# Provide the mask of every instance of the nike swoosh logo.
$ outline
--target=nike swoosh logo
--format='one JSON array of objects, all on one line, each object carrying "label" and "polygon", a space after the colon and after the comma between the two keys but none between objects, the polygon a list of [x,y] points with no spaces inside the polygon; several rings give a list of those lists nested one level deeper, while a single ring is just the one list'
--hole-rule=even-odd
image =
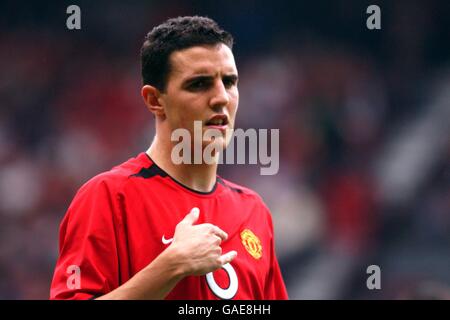
[{"label": "nike swoosh logo", "polygon": [[162,243],[166,245],[171,243],[173,240],[173,238],[167,239],[166,240],[164,234],[162,237]]},{"label": "nike swoosh logo", "polygon": [[[173,240],[173,238],[167,239],[166,240],[165,235],[163,235],[161,241],[162,239],[162,243],[165,245],[166,245],[170,244]],[[190,212],[193,212],[194,210],[198,211],[199,214],[199,209],[197,207],[193,207]]]}]

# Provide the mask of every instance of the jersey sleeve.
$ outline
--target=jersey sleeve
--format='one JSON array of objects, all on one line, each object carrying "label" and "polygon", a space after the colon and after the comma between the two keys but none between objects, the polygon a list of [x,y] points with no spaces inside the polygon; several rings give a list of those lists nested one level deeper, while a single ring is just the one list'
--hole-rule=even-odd
[{"label": "jersey sleeve", "polygon": [[272,220],[271,215],[268,209],[266,208],[268,216],[269,224],[270,231],[272,235],[270,243],[270,269],[266,280],[264,296],[264,300],[287,300],[288,296],[286,288],[275,252],[275,245],[273,233],[273,224]]},{"label": "jersey sleeve", "polygon": [[92,299],[107,293],[118,286],[119,278],[119,270],[116,237],[117,223],[115,219],[117,210],[119,210],[118,199],[106,182],[100,178],[94,178],[82,187],[73,200],[60,226],[59,245],[59,253],[50,290],[50,299]]}]

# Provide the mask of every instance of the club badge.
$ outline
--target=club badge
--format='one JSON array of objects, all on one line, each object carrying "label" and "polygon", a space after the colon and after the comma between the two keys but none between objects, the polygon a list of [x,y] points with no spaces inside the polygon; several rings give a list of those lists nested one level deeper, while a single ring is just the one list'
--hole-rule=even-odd
[{"label": "club badge", "polygon": [[248,229],[244,229],[240,234],[241,239],[242,243],[247,251],[252,257],[256,259],[260,259],[262,256],[262,246],[260,240],[252,231]]}]

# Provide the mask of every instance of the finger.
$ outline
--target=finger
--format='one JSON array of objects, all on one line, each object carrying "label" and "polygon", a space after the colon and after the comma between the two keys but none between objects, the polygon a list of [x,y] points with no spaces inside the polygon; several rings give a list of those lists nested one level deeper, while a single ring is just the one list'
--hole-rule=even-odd
[{"label": "finger", "polygon": [[218,227],[217,226],[213,226],[212,231],[214,234],[221,238],[222,241],[224,241],[228,238],[228,234],[224,231]]},{"label": "finger", "polygon": [[214,244],[216,244],[217,246],[221,246],[220,245],[222,241],[222,240],[219,236],[215,235],[213,235],[211,236],[215,239]]},{"label": "finger", "polygon": [[231,262],[237,255],[237,252],[233,250],[234,251],[227,252],[229,253],[224,254],[218,258],[220,263],[222,266],[226,264]]},{"label": "finger", "polygon": [[190,225],[192,225],[198,220],[200,211],[197,207],[195,207],[191,209],[191,210],[185,217],[182,221],[184,223]]}]

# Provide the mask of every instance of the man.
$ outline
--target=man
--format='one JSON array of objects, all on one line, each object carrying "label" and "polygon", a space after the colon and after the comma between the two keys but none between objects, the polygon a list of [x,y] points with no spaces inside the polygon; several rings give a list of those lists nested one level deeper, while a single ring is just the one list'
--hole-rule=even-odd
[{"label": "man", "polygon": [[[194,135],[194,121],[201,121],[202,133],[212,129],[223,133],[233,128],[238,104],[238,75],[232,51],[233,37],[210,19],[196,16],[171,19],[153,29],[147,36],[141,51],[143,86],[141,93],[148,110],[155,116],[157,134],[148,150],[105,173],[98,175],[85,184],[77,193],[60,227],[60,250],[50,294],[53,299],[287,299],[287,294],[275,254],[272,220],[268,209],[255,192],[227,181],[217,176],[217,162],[208,165],[207,161],[176,164],[171,158],[175,143],[170,138],[175,129],[184,128]],[[203,149],[211,143],[224,148],[230,140],[222,136],[200,142]],[[195,145],[195,136],[190,142]]]}]

